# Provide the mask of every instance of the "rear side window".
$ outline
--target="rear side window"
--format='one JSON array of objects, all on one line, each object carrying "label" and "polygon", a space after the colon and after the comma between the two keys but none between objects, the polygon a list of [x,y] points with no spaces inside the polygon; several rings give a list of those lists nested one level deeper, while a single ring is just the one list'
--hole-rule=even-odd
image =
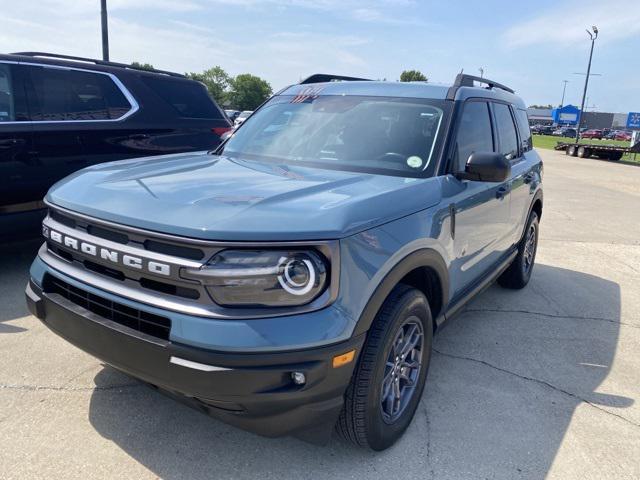
[{"label": "rear side window", "polygon": [[73,70],[45,67],[34,67],[29,67],[33,88],[30,98],[31,119],[35,121],[72,121],[95,120],[112,120],[119,119],[132,109],[132,106],[110,76],[104,74]]},{"label": "rear side window", "polygon": [[510,110],[507,105],[499,103],[494,103],[494,111],[496,122],[496,126],[500,142],[500,151],[508,161],[514,159],[518,156],[518,146],[516,130]]},{"label": "rear side window", "polygon": [[528,118],[526,111],[521,109],[517,109],[516,112],[517,123],[521,141],[521,147],[524,152],[531,150],[533,147],[532,142],[532,138]]},{"label": "rear side window", "polygon": [[0,122],[15,121],[15,116],[14,100],[11,73],[9,65],[0,64]]},{"label": "rear side window", "polygon": [[457,133],[454,160],[457,171],[461,172],[465,170],[466,163],[470,155],[475,152],[493,152],[494,150],[492,131],[488,104],[485,102],[478,102],[474,101],[465,103]]},{"label": "rear side window", "polygon": [[147,75],[142,77],[143,82],[150,88],[163,100],[171,106],[181,117],[194,118],[217,119],[223,119],[222,115],[207,92],[206,87],[197,82],[176,80],[173,79]]}]

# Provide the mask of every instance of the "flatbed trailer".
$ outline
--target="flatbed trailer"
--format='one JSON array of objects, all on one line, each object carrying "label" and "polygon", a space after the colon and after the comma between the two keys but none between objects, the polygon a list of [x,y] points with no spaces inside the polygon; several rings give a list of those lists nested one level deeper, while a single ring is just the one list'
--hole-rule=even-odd
[{"label": "flatbed trailer", "polygon": [[574,142],[558,142],[554,148],[556,150],[563,150],[568,156],[577,156],[581,158],[587,158],[594,157],[612,160],[620,160],[625,153],[640,153],[640,142],[635,143],[633,146],[629,147],[601,144],[577,144]]}]

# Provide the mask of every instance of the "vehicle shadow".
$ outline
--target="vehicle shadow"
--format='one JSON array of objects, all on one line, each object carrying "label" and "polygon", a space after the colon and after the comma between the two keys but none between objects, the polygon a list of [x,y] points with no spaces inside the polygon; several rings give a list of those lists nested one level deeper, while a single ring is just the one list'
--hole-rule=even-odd
[{"label": "vehicle shadow", "polygon": [[[618,284],[592,275],[545,265],[537,265],[530,285],[522,291],[509,291],[492,286],[436,336],[428,382],[415,419],[403,439],[386,452],[375,453],[356,448],[335,437],[327,447],[317,447],[292,438],[266,439],[233,428],[175,402],[107,367],[97,374],[88,417],[95,429],[161,478],[342,478],[346,475],[355,478],[397,477],[402,478],[542,478],[547,474],[565,436],[576,407],[584,402],[606,409],[627,407],[634,403],[630,399],[596,391],[609,372],[616,350],[620,323],[620,290]],[[125,382],[128,388],[108,388]]]},{"label": "vehicle shadow", "polygon": [[29,277],[29,267],[36,255],[38,249],[42,243],[41,239],[31,239],[0,243],[0,299],[3,305],[0,311],[0,334],[7,333],[16,333],[24,331],[24,328],[5,323],[29,315],[24,298],[24,289]]}]

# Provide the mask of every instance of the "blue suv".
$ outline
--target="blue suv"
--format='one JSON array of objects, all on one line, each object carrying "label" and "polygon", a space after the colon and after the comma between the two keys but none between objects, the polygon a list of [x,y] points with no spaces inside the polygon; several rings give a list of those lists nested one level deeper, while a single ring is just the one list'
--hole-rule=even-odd
[{"label": "blue suv", "polygon": [[381,451],[399,438],[411,422],[425,385],[434,333],[474,296],[495,280],[508,289],[526,286],[534,264],[542,206],[542,163],[532,144],[524,103],[508,88],[493,81],[460,74],[452,86],[382,82],[318,74],[273,96],[214,151],[176,154],[95,165],[75,173],[53,186],[45,198],[49,210],[42,227],[45,240],[32,266],[26,296],[30,311],[58,335],[107,363],[221,420],[265,436],[293,435],[312,441],[326,441],[334,429],[356,444]]}]

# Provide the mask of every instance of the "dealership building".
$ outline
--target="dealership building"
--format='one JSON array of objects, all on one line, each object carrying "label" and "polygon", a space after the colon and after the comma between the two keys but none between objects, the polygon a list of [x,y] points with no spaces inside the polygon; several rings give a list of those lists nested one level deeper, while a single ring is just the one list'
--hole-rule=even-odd
[{"label": "dealership building", "polygon": [[[527,109],[530,125],[554,125],[571,126],[576,127],[579,117],[580,109],[573,105],[567,105],[554,109],[530,108]],[[582,127],[597,129],[611,128],[612,129],[624,129],[626,124],[627,117],[627,113],[618,113],[596,112],[584,112],[582,123]]]}]

